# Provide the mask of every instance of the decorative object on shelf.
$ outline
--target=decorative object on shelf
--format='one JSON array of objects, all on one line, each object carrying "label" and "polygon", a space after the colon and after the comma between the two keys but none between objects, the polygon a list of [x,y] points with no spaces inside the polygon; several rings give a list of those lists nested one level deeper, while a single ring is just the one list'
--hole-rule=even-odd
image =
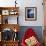
[{"label": "decorative object on shelf", "polygon": [[15,0],[15,8],[17,3],[16,1],[18,0]]},{"label": "decorative object on shelf", "polygon": [[15,32],[17,32],[17,30],[15,26],[13,30]]},{"label": "decorative object on shelf", "polygon": [[14,33],[15,31],[14,36],[14,41],[17,40],[18,40],[18,32],[16,28],[14,26]]},{"label": "decorative object on shelf", "polygon": [[12,15],[16,15],[17,13],[17,11],[15,10],[10,10],[9,14]]},{"label": "decorative object on shelf", "polygon": [[2,10],[2,15],[9,15],[9,10]]},{"label": "decorative object on shelf", "polygon": [[29,21],[33,21],[37,20],[37,8],[35,7],[26,7],[25,10],[25,20]]},{"label": "decorative object on shelf", "polygon": [[18,37],[18,32],[14,32],[13,40],[15,40],[13,41],[19,40]]},{"label": "decorative object on shelf", "polygon": [[5,28],[2,33],[2,40],[6,41],[11,40],[12,40],[12,30],[8,28]]},{"label": "decorative object on shelf", "polygon": [[3,14],[2,18],[3,16],[2,20],[2,24],[8,24],[8,16],[5,15],[5,17]]},{"label": "decorative object on shelf", "polygon": [[5,19],[5,24],[8,24],[8,19],[9,18]]},{"label": "decorative object on shelf", "polygon": [[2,32],[2,40],[7,41],[11,40],[14,41],[18,40],[18,32],[16,32],[10,28],[4,28]]}]

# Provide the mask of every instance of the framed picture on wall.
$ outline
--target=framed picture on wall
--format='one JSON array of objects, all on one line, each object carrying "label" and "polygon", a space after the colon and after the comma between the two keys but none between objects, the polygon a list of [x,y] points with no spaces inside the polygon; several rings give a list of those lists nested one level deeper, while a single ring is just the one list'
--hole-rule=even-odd
[{"label": "framed picture on wall", "polygon": [[25,10],[25,20],[29,21],[33,21],[37,20],[37,8],[35,7],[26,7]]}]

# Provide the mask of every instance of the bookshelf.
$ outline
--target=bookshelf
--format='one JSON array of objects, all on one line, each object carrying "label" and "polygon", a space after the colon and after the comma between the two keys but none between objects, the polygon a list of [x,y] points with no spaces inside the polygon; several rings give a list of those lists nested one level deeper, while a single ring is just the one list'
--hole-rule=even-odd
[{"label": "bookshelf", "polygon": [[[0,46],[18,46],[19,39],[16,40],[16,38],[14,38],[16,33],[16,36],[18,37],[17,35],[18,35],[19,29],[20,29],[19,24],[18,24],[18,17],[19,17],[19,7],[0,7],[0,34],[1,36],[0,36],[1,38],[0,38],[0,42],[1,43]],[[12,36],[12,34],[10,34],[12,32],[14,35]],[[10,37],[9,36],[11,35],[11,39],[9,40]],[[2,37],[3,34],[5,37]],[[7,33],[4,35],[5,32]],[[7,35],[6,37],[5,35]],[[10,32],[10,33],[7,32]],[[7,41],[8,38],[8,41]],[[15,19],[15,18],[17,18]],[[14,23],[13,22],[14,22]],[[13,36],[14,36],[14,37]],[[7,38],[6,38],[7,37]],[[13,38],[13,39],[12,38]],[[5,39],[6,39],[6,40]],[[14,40],[15,39],[15,40]]]}]

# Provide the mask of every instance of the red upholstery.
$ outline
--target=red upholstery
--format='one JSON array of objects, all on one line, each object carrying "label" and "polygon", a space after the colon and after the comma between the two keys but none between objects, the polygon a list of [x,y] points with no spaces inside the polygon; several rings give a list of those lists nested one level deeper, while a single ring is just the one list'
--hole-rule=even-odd
[{"label": "red upholstery", "polygon": [[[34,36],[36,37],[37,36],[35,32],[34,33],[33,29],[29,28],[30,29],[26,29],[28,30],[26,31],[21,43],[22,46],[26,46],[25,39],[29,39],[27,38]],[[41,46],[39,42],[34,46]]]}]

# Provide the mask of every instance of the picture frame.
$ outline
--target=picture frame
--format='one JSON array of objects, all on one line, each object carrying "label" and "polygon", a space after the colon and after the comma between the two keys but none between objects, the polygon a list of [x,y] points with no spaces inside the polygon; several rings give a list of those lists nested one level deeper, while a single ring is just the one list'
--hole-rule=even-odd
[{"label": "picture frame", "polygon": [[2,15],[9,15],[9,10],[2,10]]},{"label": "picture frame", "polygon": [[25,10],[25,20],[28,21],[36,21],[37,19],[37,8],[35,7],[26,7]]}]

